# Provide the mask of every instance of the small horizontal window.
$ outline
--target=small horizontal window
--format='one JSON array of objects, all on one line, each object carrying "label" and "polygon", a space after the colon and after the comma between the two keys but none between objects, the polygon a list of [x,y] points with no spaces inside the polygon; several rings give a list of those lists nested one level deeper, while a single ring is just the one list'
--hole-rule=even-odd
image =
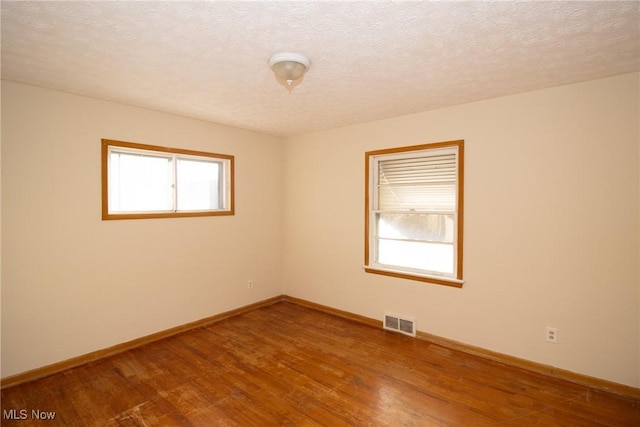
[{"label": "small horizontal window", "polygon": [[226,215],[234,215],[233,190],[233,156],[188,150],[108,140],[102,140],[102,218],[106,220]]}]

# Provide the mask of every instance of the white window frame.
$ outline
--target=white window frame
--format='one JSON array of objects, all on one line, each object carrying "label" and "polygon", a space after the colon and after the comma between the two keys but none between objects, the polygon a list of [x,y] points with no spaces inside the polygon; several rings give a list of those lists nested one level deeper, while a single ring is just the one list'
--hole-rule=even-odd
[{"label": "white window frame", "polygon": [[[101,142],[102,146],[102,220],[127,219],[136,219],[207,216],[234,215],[234,185],[233,181],[234,169],[234,157],[229,155],[166,147],[103,139]],[[170,161],[171,189],[171,208],[167,210],[121,211],[116,211],[109,206],[110,194],[109,186],[110,180],[110,163],[111,153],[136,154],[165,158]],[[220,198],[221,206],[217,209],[191,210],[177,210],[177,203],[178,199],[177,192],[177,161],[182,160],[197,160],[217,163],[220,168]]]},{"label": "white window frame", "polygon": [[[380,150],[367,152],[365,156],[366,170],[365,215],[365,272],[379,274],[457,287],[461,287],[464,282],[462,274],[463,250],[463,207],[464,169],[464,141],[459,140]],[[382,264],[378,262],[378,244],[377,215],[381,213],[425,214],[432,213],[424,210],[406,209],[396,209],[392,211],[379,210],[379,163],[390,160],[428,157],[442,154],[455,154],[456,163],[455,206],[454,210],[449,212],[439,211],[438,215],[444,213],[453,215],[454,220],[453,243],[453,270],[451,274],[396,265]]]}]

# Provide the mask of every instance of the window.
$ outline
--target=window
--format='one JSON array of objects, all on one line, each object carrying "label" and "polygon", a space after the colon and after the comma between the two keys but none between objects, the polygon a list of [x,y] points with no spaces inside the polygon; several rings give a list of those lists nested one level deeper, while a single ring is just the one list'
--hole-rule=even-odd
[{"label": "window", "polygon": [[106,220],[115,219],[156,218],[195,216],[234,215],[233,188],[233,156],[102,139],[102,218]]},{"label": "window", "polygon": [[464,142],[461,140],[366,152],[365,271],[375,273],[458,287],[462,287],[463,209],[463,154]]}]

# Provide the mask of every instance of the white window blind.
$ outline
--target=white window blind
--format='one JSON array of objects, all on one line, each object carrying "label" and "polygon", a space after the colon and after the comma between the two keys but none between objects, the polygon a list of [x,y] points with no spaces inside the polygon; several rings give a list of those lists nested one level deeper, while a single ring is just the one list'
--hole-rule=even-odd
[{"label": "white window blind", "polygon": [[425,212],[455,212],[456,196],[457,162],[455,152],[436,155],[424,155],[420,157],[403,158],[379,161],[378,166],[379,185],[378,200],[378,209],[386,211],[398,211],[413,210]]}]

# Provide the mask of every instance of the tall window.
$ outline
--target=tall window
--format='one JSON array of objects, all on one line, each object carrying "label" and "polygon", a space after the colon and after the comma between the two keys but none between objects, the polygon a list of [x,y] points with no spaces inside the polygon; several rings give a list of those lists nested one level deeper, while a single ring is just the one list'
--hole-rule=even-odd
[{"label": "tall window", "polygon": [[453,286],[462,287],[463,199],[463,154],[464,142],[461,140],[366,152],[366,172],[367,178],[365,222],[365,272],[376,273]]},{"label": "tall window", "polygon": [[234,215],[233,194],[233,156],[108,140],[102,140],[102,219],[122,219],[225,215]]}]

